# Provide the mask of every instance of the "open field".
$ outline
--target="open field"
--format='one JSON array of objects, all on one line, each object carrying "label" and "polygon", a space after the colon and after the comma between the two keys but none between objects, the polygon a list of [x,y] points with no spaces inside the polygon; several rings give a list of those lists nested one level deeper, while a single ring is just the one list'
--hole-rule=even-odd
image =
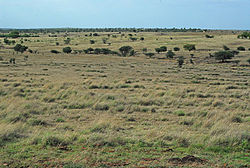
[{"label": "open field", "polygon": [[[237,39],[238,34],[234,34],[229,31],[214,31],[209,33],[215,38],[206,38],[203,32],[168,33],[100,33],[95,37],[85,35],[90,33],[68,33],[66,38],[64,33],[57,34],[58,37],[50,37],[46,34],[42,34],[38,37],[23,38],[23,44],[38,53],[16,53],[13,49],[14,45],[5,45],[2,38],[0,38],[0,94],[0,167],[63,167],[67,168],[90,167],[216,167],[250,167],[250,67],[247,61],[250,57],[250,39]],[[89,48],[108,48],[113,51],[117,51],[121,47],[127,45],[132,46],[136,52],[134,56],[124,57],[113,55],[75,53],[68,54],[62,53],[56,54],[50,53],[53,49],[62,52],[63,48],[69,46],[74,50],[81,50]],[[223,49],[223,44],[234,50],[243,45],[247,51],[242,51],[231,60],[226,63],[221,63],[208,55]],[[169,51],[178,46],[181,50],[176,52],[173,60],[165,58],[166,51],[159,54],[155,53],[155,48],[166,45]],[[190,52],[183,49],[184,44],[196,44],[196,50]],[[178,67],[177,56],[185,56],[183,68]],[[149,58],[143,54],[142,48],[147,48],[147,52],[154,52],[156,56]],[[139,40],[133,42],[129,38],[128,34],[131,34]],[[9,64],[10,58],[15,58],[16,64]],[[67,37],[71,39],[70,44],[63,44]],[[190,63],[190,54],[194,54],[192,59],[194,64]],[[103,43],[103,37],[107,38],[107,44]],[[96,40],[95,44],[90,44],[90,40]],[[22,40],[18,38],[14,41],[18,43]],[[146,39],[142,41],[138,39],[142,37]]]}]

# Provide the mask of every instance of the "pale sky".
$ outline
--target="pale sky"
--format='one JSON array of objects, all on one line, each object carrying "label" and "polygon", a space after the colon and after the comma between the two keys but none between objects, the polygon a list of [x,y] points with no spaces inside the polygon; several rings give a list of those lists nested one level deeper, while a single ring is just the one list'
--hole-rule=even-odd
[{"label": "pale sky", "polygon": [[150,28],[154,27],[169,28],[175,27],[178,28],[197,28],[220,29],[241,29],[250,30],[250,0],[0,0],[0,28],[56,28],[63,27],[86,28],[122,27],[137,28]]}]

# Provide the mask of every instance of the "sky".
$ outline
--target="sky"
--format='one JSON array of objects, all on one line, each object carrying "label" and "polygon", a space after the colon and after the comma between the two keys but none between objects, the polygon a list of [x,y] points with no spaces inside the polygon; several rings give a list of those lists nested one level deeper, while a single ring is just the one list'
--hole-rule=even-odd
[{"label": "sky", "polygon": [[64,28],[68,27],[77,28],[104,28],[109,27],[113,28],[117,27],[138,28],[192,28],[215,29],[237,29],[250,30],[250,0],[0,0],[0,28]]}]

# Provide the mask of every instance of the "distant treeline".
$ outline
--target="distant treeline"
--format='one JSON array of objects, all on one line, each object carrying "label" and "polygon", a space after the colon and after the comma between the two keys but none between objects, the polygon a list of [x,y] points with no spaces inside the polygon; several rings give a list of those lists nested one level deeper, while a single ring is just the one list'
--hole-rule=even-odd
[{"label": "distant treeline", "polygon": [[49,28],[47,29],[0,29],[0,32],[3,33],[8,33],[12,31],[17,31],[21,33],[53,33],[70,32],[201,32],[205,30],[194,28],[187,29],[185,28],[179,28],[181,29],[173,28]]},{"label": "distant treeline", "polygon": [[7,38],[11,38],[26,37],[40,37],[38,35],[34,35],[28,34],[24,33],[26,34],[20,34],[19,31],[15,30],[16,31],[11,30],[8,34],[0,34],[0,37]]}]

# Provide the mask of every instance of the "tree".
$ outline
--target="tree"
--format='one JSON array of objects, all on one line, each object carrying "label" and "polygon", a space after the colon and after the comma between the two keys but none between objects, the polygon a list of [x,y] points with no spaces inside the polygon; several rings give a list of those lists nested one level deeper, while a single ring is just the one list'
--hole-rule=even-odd
[{"label": "tree", "polygon": [[215,53],[214,52],[214,56],[216,60],[221,60],[221,62],[225,62],[226,59],[231,59],[235,56],[234,55],[232,52],[228,51],[219,51]]},{"label": "tree", "polygon": [[178,60],[178,64],[180,68],[181,68],[184,62],[184,57],[183,56],[179,56],[177,62]]},{"label": "tree", "polygon": [[183,46],[184,49],[189,51],[196,50],[196,48],[194,44],[187,44]]},{"label": "tree", "polygon": [[90,40],[90,44],[95,44],[95,41],[94,40]]},{"label": "tree", "polygon": [[124,57],[127,56],[128,53],[132,50],[134,49],[130,46],[124,46],[120,48],[119,47],[119,51],[120,51],[122,56]]},{"label": "tree", "polygon": [[140,40],[143,41],[144,41],[144,37],[141,37]]},{"label": "tree", "polygon": [[21,44],[17,44],[14,48],[15,51],[17,52],[21,52],[22,53],[28,49],[28,47],[26,46],[22,46]]},{"label": "tree", "polygon": [[173,58],[175,55],[174,51],[173,53],[172,50],[170,50],[166,53],[166,57],[169,58]]},{"label": "tree", "polygon": [[68,54],[69,53],[73,52],[72,51],[71,47],[65,47],[64,49],[63,47],[63,52]]}]

